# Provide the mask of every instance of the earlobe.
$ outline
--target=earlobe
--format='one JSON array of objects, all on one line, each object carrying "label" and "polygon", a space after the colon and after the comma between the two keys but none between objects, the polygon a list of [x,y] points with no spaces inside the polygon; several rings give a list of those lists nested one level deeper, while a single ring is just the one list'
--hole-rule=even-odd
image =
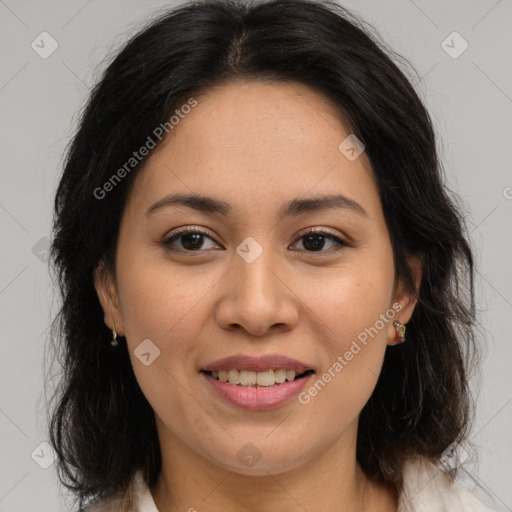
[{"label": "earlobe", "polygon": [[406,330],[406,326],[400,322],[394,320],[393,325],[395,329],[396,333],[395,341],[396,340],[396,336],[399,340],[394,342],[394,346],[405,342],[406,341],[405,336]]},{"label": "earlobe", "polygon": [[406,324],[411,318],[418,300],[419,292],[421,282],[422,268],[420,258],[411,256],[407,259],[413,276],[415,287],[414,291],[408,290],[403,283],[399,283],[394,299],[394,303],[400,304],[400,308],[396,315],[395,320],[390,331],[390,340],[389,345],[396,345],[406,341],[406,337],[405,333],[407,328]]},{"label": "earlobe", "polygon": [[118,335],[122,336],[124,331],[121,312],[118,306],[118,297],[112,277],[105,265],[104,260],[100,260],[93,272],[94,286],[100,303],[104,313],[104,319],[105,323],[109,329],[113,330],[114,324]]}]

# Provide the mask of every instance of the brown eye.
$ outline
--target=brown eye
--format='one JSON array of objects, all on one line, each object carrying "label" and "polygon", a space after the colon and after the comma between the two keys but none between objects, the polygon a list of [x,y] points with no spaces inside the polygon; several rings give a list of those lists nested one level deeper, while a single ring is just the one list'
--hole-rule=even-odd
[{"label": "brown eye", "polygon": [[[162,241],[162,245],[167,249],[171,251],[190,252],[201,250],[204,250],[205,237],[213,241],[211,237],[207,235],[207,232],[199,228],[190,227],[171,234]],[[181,239],[181,247],[173,247],[172,244]]]},{"label": "brown eye", "polygon": [[[336,252],[343,249],[343,247],[349,247],[350,245],[346,242],[328,231],[311,229],[304,234],[302,234],[299,240],[303,240],[302,244],[306,252],[330,252],[328,253]],[[335,247],[334,251],[324,250],[326,244],[326,240],[333,242]]]}]

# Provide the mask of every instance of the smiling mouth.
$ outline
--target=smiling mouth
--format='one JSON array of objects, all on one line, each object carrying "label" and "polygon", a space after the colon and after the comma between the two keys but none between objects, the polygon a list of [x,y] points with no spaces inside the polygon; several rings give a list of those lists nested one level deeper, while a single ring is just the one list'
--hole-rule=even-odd
[{"label": "smiling mouth", "polygon": [[310,374],[316,373],[311,369],[299,374],[294,370],[287,370],[283,368],[281,369],[262,371],[238,370],[234,369],[214,371],[200,370],[215,380],[224,382],[238,387],[253,388],[263,388],[274,387],[303,378]]}]

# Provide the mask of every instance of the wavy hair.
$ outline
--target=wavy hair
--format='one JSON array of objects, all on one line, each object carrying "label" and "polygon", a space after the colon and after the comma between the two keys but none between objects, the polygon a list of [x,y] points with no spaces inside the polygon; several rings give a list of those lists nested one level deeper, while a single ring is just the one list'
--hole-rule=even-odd
[{"label": "wavy hair", "polygon": [[[476,349],[472,252],[461,206],[445,185],[432,120],[401,64],[406,63],[373,34],[373,29],[334,1],[294,0],[247,1],[208,0],[185,3],[153,18],[115,54],[90,94],[68,149],[55,197],[53,235],[50,258],[63,303],[52,323],[52,347],[63,370],[48,422],[61,482],[75,494],[81,506],[124,494],[137,470],[142,469],[148,486],[155,482],[161,467],[161,456],[153,412],[135,378],[125,344],[112,348],[102,309],[94,287],[93,272],[101,260],[115,277],[115,256],[121,216],[134,178],[144,165],[144,159],[101,200],[94,195],[146,140],[187,98],[234,79],[302,83],[320,93],[339,108],[340,118],[364,144],[379,191],[392,243],[396,275],[419,300],[407,328],[407,343],[386,350],[382,371],[372,395],[360,414],[356,458],[368,478],[401,489],[404,463],[417,454],[437,463],[449,449],[466,438],[473,409],[468,379]],[[416,255],[422,263],[422,283],[417,291],[406,259],[409,255]]]}]

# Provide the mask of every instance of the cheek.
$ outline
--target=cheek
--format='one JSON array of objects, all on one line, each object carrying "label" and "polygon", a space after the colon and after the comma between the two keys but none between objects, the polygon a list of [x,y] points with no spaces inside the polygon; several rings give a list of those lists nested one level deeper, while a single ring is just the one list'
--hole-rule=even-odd
[{"label": "cheek", "polygon": [[154,261],[135,255],[128,261],[119,260],[119,292],[124,324],[127,334],[135,343],[138,339],[151,338],[163,345],[169,341],[178,342],[188,337],[186,327],[192,332],[198,325],[190,319],[200,308],[201,300],[215,284],[215,277],[202,270],[180,269],[178,265],[174,265],[164,260]]},{"label": "cheek", "polygon": [[356,417],[370,396],[376,384],[381,368],[388,340],[389,327],[394,317],[395,313],[390,304],[392,293],[394,272],[392,257],[378,259],[372,258],[360,258],[358,262],[337,271],[336,277],[327,278],[317,281],[314,288],[309,288],[306,303],[318,320],[317,341],[321,347],[322,359],[322,371],[317,375],[312,387],[306,390],[304,401],[316,402],[315,407],[324,408],[341,422]]},{"label": "cheek", "polygon": [[[119,294],[127,344],[134,371],[138,381],[145,394],[152,400],[157,399],[160,394],[168,394],[171,401],[174,394],[169,390],[176,389],[173,379],[181,382],[195,370],[194,362],[198,360],[201,348],[197,343],[204,325],[206,297],[208,293],[220,279],[201,271],[191,273],[190,267],[187,272],[165,262],[148,262],[147,258],[132,253],[133,257],[124,260],[120,258],[118,268]],[[137,356],[140,352],[141,343],[147,344],[149,348],[151,364],[146,367]]]},{"label": "cheek", "polygon": [[[135,376],[142,391],[159,417],[164,418],[171,409],[177,418],[187,418],[191,421],[197,422],[204,421],[193,406],[194,402],[183,386],[195,370],[194,362],[198,360],[201,348],[197,343],[201,336],[202,323],[199,319],[204,304],[201,300],[213,286],[212,280],[196,277],[191,281],[189,272],[187,279],[180,277],[180,273],[171,271],[168,266],[146,264],[138,269],[135,257],[127,267],[119,266],[119,282],[124,284],[119,289],[127,343],[130,357]],[[146,365],[139,355],[149,352],[150,364]],[[143,353],[138,347],[146,346]],[[168,417],[166,423],[173,423]],[[195,412],[197,417],[190,417]]]},{"label": "cheek", "polygon": [[367,257],[363,254],[359,254],[342,267],[334,269],[329,273],[319,274],[319,278],[312,283],[309,279],[302,292],[303,296],[308,307],[322,322],[325,329],[326,338],[332,347],[340,350],[347,349],[353,339],[379,321],[377,325],[379,332],[375,337],[381,336],[385,338],[387,331],[379,320],[384,313],[390,309],[393,290],[394,271],[392,258],[387,256],[381,258]]}]

